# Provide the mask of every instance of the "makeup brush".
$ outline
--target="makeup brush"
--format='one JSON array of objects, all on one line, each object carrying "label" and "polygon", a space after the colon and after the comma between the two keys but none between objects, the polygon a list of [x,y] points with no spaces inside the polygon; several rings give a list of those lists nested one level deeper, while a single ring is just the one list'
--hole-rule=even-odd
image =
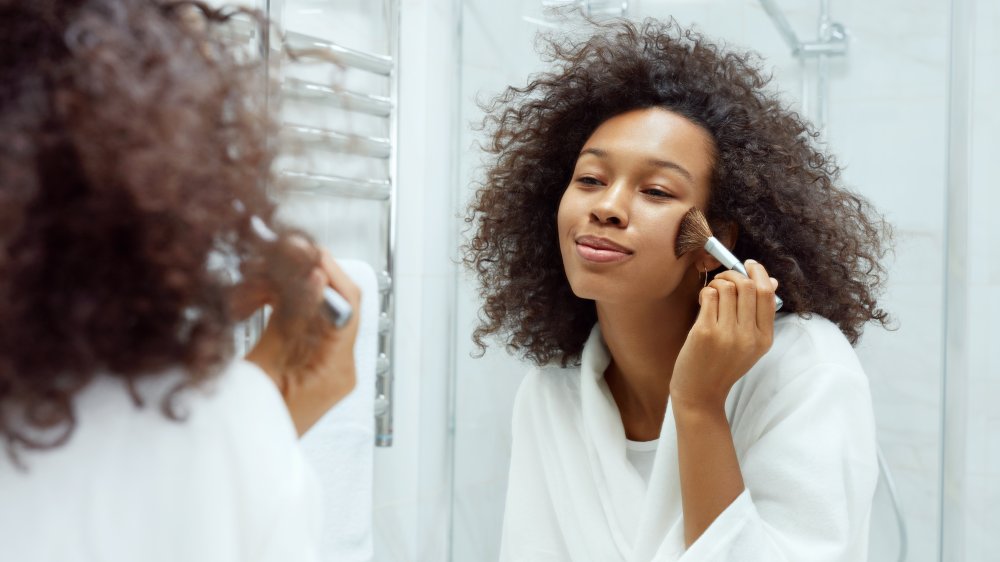
[{"label": "makeup brush", "polygon": [[[675,255],[679,257],[693,250],[703,248],[722,263],[727,269],[735,270],[749,278],[748,273],[743,265],[713,234],[704,214],[694,206],[682,218],[677,239],[675,245]],[[782,299],[775,294],[775,311],[780,310],[783,304]]]}]

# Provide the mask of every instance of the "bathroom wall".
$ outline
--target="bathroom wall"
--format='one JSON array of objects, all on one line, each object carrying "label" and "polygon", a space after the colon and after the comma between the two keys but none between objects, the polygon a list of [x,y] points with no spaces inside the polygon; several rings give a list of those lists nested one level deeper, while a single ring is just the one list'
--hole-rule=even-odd
[{"label": "bathroom wall", "polygon": [[[946,447],[945,512],[951,516],[945,527],[944,560],[993,560],[1000,545],[996,523],[1000,518],[1000,412],[995,405],[1000,393],[1000,363],[997,359],[996,343],[1000,338],[996,320],[1000,315],[1000,238],[993,216],[1000,203],[996,177],[1000,177],[1000,135],[1000,111],[996,102],[1000,97],[1000,4],[987,0],[955,0],[959,18],[967,18],[969,53],[955,65],[963,65],[968,72],[963,88],[955,90],[954,110],[960,120],[965,105],[968,128],[964,137],[954,139],[968,150],[955,154],[954,197],[949,199],[949,217],[964,215],[967,221],[955,220],[953,238],[968,241],[949,248],[949,290],[956,298],[948,302],[955,305],[950,311],[948,376],[958,383],[948,386],[945,437],[956,445]],[[963,170],[967,184],[961,186]]]},{"label": "bathroom wall", "polygon": [[[514,394],[528,366],[505,354],[502,345],[492,346],[482,358],[473,356],[478,351],[469,339],[477,323],[479,302],[474,281],[463,269],[457,295],[454,448],[454,516],[451,561],[484,561],[497,559],[509,462],[511,410]],[[529,73],[544,68],[532,48],[536,28],[522,21],[522,2],[490,2],[486,0],[471,0],[462,3],[461,116],[460,155],[462,200],[466,200],[473,188],[471,183],[482,160],[475,144],[481,137],[474,130],[482,115],[476,104],[477,100],[484,101],[508,84],[523,84]]]},{"label": "bathroom wall", "polygon": [[454,173],[457,83],[457,17],[452,0],[400,0],[400,57],[398,234],[396,272],[397,319],[395,354],[395,441],[392,447],[376,450],[375,505],[375,560],[379,562],[448,561],[451,461],[448,435],[451,419],[448,375],[453,357],[453,296],[455,281],[454,211],[456,194]]},{"label": "bathroom wall", "polygon": [[[949,2],[902,2],[881,0],[877,2],[831,1],[833,16],[852,30],[851,54],[831,80],[829,140],[834,151],[843,156],[846,181],[879,205],[896,228],[896,250],[884,303],[894,315],[899,331],[889,332],[871,327],[858,349],[871,381],[880,443],[898,489],[909,537],[907,561],[939,560],[940,531],[942,378],[943,374],[944,249],[947,148],[949,32]],[[871,540],[872,560],[893,560],[899,547],[885,489],[880,482],[873,518]]]},{"label": "bathroom wall", "polygon": [[[844,167],[843,182],[872,200],[896,228],[896,253],[889,258],[890,280],[883,303],[895,318],[895,332],[870,325],[858,350],[871,381],[881,446],[893,473],[909,532],[909,561],[939,560],[941,513],[941,448],[943,352],[945,215],[948,118],[949,3],[926,0],[831,0],[831,19],[848,27],[851,44],[848,56],[830,61],[829,121],[825,139]],[[475,324],[477,302],[472,281],[466,277],[460,286],[455,436],[455,560],[494,560],[498,549],[510,438],[509,422],[512,396],[526,367],[498,350],[491,350],[484,359],[472,359],[467,335]],[[543,67],[530,47],[537,28],[521,16],[539,16],[538,2],[497,2],[470,0],[463,3],[462,116],[466,123],[482,118],[474,99],[490,97],[509,84],[523,84],[529,73]],[[793,57],[757,1],[691,1],[643,0],[629,3],[632,14],[677,18],[734,47],[759,51],[790,103],[798,106],[804,94],[814,104],[815,63],[801,64]],[[894,560],[899,548],[894,518],[884,485],[879,486],[873,518],[871,560]],[[969,466],[997,466],[997,440],[979,439],[976,457],[971,442],[998,428],[996,416],[970,417]],[[816,39],[819,2],[782,0],[777,3],[802,39]],[[470,147],[478,137],[470,129],[463,129],[462,173],[474,178],[478,157]],[[982,299],[994,294],[997,272],[983,272],[981,289],[969,288]],[[983,391],[989,384],[996,391],[996,365],[981,365]],[[978,327],[989,311],[985,301],[969,322]],[[990,121],[977,118],[977,131],[984,137]],[[979,86],[980,106],[990,99],[986,86]],[[974,503],[984,510],[995,503],[977,497]],[[995,471],[978,473],[981,482],[996,477]],[[996,267],[995,260],[982,260],[982,267]]]}]

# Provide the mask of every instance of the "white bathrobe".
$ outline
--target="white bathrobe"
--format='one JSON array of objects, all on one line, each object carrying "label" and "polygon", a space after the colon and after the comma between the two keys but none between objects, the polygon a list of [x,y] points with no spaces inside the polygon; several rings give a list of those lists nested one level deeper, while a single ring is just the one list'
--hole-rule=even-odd
[{"label": "white bathrobe", "polygon": [[867,559],[870,512],[878,474],[873,414],[868,381],[852,348],[834,324],[816,315],[807,320],[791,314],[777,315],[773,348],[733,386],[725,407],[746,488],[689,549],[685,549],[676,434],[672,408],[668,405],[648,483],[626,457],[626,439],[618,409],[602,376],[611,358],[596,325],[585,345],[580,368],[535,368],[522,383],[514,405],[513,446],[501,551],[503,562],[593,561],[598,562],[804,562],[859,562]]},{"label": "white bathrobe", "polygon": [[8,455],[0,450],[0,562],[318,562],[322,523],[319,480],[302,453],[295,428],[278,388],[256,364],[237,359],[213,381],[179,395],[174,403],[187,418],[180,422],[167,419],[160,410],[162,395],[185,377],[179,370],[139,380],[137,386],[147,403],[145,408],[136,408],[121,380],[101,375],[75,397],[77,426],[69,441],[61,447],[40,451],[22,451],[21,460],[28,470],[16,469]]}]

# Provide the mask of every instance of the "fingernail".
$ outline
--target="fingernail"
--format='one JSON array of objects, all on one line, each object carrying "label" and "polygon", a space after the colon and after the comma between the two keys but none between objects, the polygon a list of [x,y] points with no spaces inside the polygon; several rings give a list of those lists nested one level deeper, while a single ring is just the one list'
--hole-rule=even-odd
[{"label": "fingernail", "polygon": [[746,259],[746,265],[749,266],[757,263],[756,261],[752,259],[748,259],[747,261]]}]

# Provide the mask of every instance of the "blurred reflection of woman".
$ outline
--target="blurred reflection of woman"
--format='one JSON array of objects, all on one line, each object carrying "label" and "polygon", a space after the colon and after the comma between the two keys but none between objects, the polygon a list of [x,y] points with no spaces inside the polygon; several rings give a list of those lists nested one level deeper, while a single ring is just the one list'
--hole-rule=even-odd
[{"label": "blurred reflection of woman", "polygon": [[[320,528],[318,480],[306,464],[296,438],[353,387],[356,319],[336,331],[318,312],[323,285],[333,286],[358,308],[359,291],[325,253],[318,251],[304,236],[275,226],[277,241],[255,236],[250,217],[270,222],[275,209],[261,191],[273,154],[266,140],[272,123],[264,108],[259,66],[240,59],[215,37],[214,26],[224,15],[182,3],[141,0],[0,1],[0,434],[6,447],[0,460],[0,560],[194,561],[317,560]],[[266,302],[273,306],[272,320],[248,360],[232,359],[234,324]]]},{"label": "blurred reflection of woman", "polygon": [[[810,126],[769,92],[752,56],[722,51],[700,35],[668,23],[608,23],[587,39],[554,41],[550,50],[556,69],[534,77],[525,88],[509,88],[489,109],[491,163],[467,216],[475,231],[466,248],[466,263],[478,273],[485,303],[476,341],[493,334],[537,365],[523,381],[514,405],[513,446],[500,559],[507,561],[865,561],[871,507],[877,476],[875,432],[868,382],[852,348],[867,322],[888,323],[875,298],[886,273],[880,264],[888,243],[889,229],[866,201],[838,185],[839,170],[834,160],[817,149]],[[751,278],[719,269],[720,263],[703,249],[676,256],[674,250],[681,219],[692,206],[704,211],[716,235],[745,260]],[[782,314],[774,311],[774,290],[785,300]]]}]

